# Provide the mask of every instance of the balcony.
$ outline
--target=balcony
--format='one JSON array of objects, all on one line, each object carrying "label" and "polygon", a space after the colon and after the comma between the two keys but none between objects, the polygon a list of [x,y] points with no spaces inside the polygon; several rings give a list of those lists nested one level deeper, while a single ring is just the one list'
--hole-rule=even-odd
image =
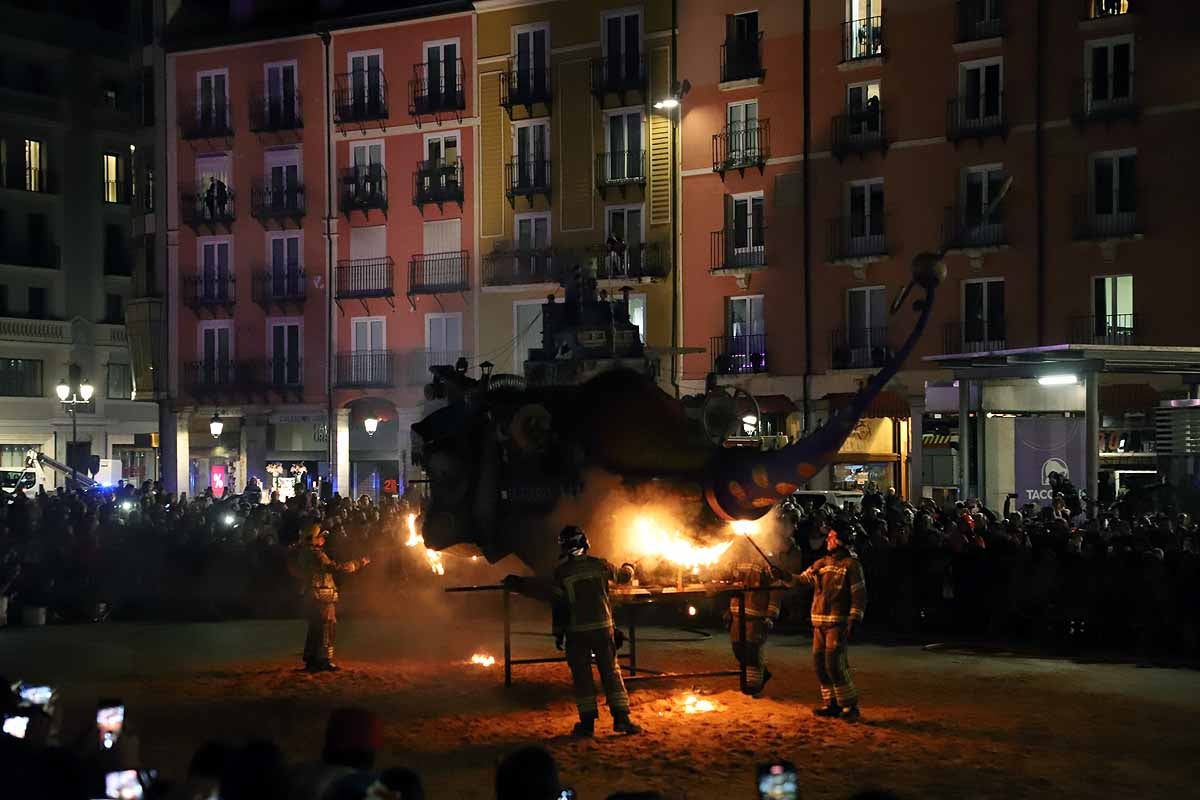
[{"label": "balcony", "polygon": [[[1145,194],[1139,192],[1114,198],[1097,198],[1093,196],[1081,196],[1075,200],[1076,216],[1074,233],[1076,241],[1106,241],[1132,239],[1139,239],[1144,236]],[[1102,199],[1108,202],[1101,203]]]},{"label": "balcony", "polygon": [[943,354],[975,353],[990,352],[1006,349],[1007,345],[1005,320],[974,320],[948,323],[944,326],[943,347]]},{"label": "balcony", "polygon": [[306,273],[298,264],[288,264],[260,270],[253,275],[253,295],[256,303],[269,313],[275,310],[283,312],[302,309],[306,301]]},{"label": "balcony", "polygon": [[522,160],[514,157],[506,165],[506,195],[511,205],[515,207],[515,198],[524,197],[532,208],[533,197],[540,194],[549,200],[551,193],[551,185],[552,165],[549,159],[534,158]]},{"label": "balcony", "polygon": [[345,299],[390,298],[394,296],[393,282],[394,268],[393,258],[384,256],[380,258],[339,260],[337,264],[336,276],[335,299]]},{"label": "balcony", "polygon": [[756,125],[748,127],[739,125],[726,126],[712,137],[713,160],[713,171],[719,173],[724,180],[725,171],[736,170],[743,176],[747,168],[758,169],[761,175],[770,156],[770,119],[760,119]]},{"label": "balcony", "polygon": [[432,370],[436,367],[454,367],[459,359],[465,358],[470,360],[472,354],[463,350],[438,351],[416,350],[408,353],[406,359],[405,380],[409,386],[424,386],[432,382]]},{"label": "balcony", "polygon": [[550,248],[502,248],[493,251],[483,258],[483,286],[508,286],[559,283],[560,274],[554,263],[554,251]]},{"label": "balcony", "polygon": [[992,249],[1007,246],[1007,237],[1001,208],[996,209],[988,219],[983,219],[981,209],[975,208],[970,213],[960,206],[949,206],[945,208],[942,229],[942,247],[943,251]]},{"label": "balcony", "polygon": [[225,359],[210,361],[195,361],[184,364],[184,384],[194,398],[213,401],[217,400],[250,397],[266,389],[267,384],[262,361],[235,360]]},{"label": "balcony", "polygon": [[251,89],[249,100],[249,126],[251,131],[257,133],[274,133],[290,131],[298,131],[303,128],[302,105],[302,96],[298,90],[288,93],[271,93],[264,83],[259,83]]},{"label": "balcony", "polygon": [[827,243],[827,262],[832,263],[868,263],[881,260],[888,255],[888,244],[886,234],[886,224],[887,214],[882,215],[841,217],[830,220],[828,224]]},{"label": "balcony", "polygon": [[1004,101],[1004,91],[993,94],[971,95],[952,98],[947,102],[947,139],[954,143],[971,138],[982,139],[991,136],[1007,137],[1008,127]]},{"label": "balcony", "polygon": [[549,114],[552,98],[551,70],[547,68],[528,68],[520,69],[514,68],[512,59],[508,59],[505,77],[501,82],[500,104],[508,113],[511,120],[515,108],[524,107],[528,116],[532,116],[536,106],[542,105]]},{"label": "balcony", "polygon": [[452,160],[434,159],[418,161],[414,176],[413,203],[420,210],[425,204],[434,203],[441,209],[446,202],[457,203],[462,209],[464,199],[463,174],[463,162],[461,157]]},{"label": "balcony", "polygon": [[732,273],[753,271],[766,268],[767,264],[765,242],[765,225],[746,229],[714,231],[710,235],[710,273]]},{"label": "balcony", "polygon": [[236,193],[223,184],[210,184],[181,188],[180,210],[182,222],[195,230],[208,229],[211,233],[218,227],[224,227],[228,231],[236,217]]},{"label": "balcony", "polygon": [[0,264],[55,269],[61,267],[60,250],[58,245],[47,242],[34,241],[25,243],[10,242],[6,243],[0,243]]},{"label": "balcony", "polygon": [[1084,20],[1097,20],[1130,15],[1137,0],[1124,0],[1084,0]]},{"label": "balcony", "polygon": [[0,373],[0,397],[44,397],[43,372],[43,361],[33,359],[17,359],[5,358]]},{"label": "balcony", "polygon": [[1075,105],[1073,109],[1072,118],[1077,125],[1083,125],[1090,122],[1100,122],[1109,123],[1122,120],[1135,120],[1140,116],[1141,108],[1134,91],[1134,75],[1132,71],[1078,81],[1074,91]]},{"label": "balcony", "polygon": [[977,42],[1003,37],[1004,33],[1004,7],[1003,0],[959,0],[956,4],[957,38],[958,43]]},{"label": "balcony", "polygon": [[622,197],[626,196],[627,189],[632,186],[645,186],[647,177],[646,168],[646,150],[623,150],[597,154],[595,172],[597,189],[602,197],[607,197],[607,189],[618,189]]},{"label": "balcony", "polygon": [[389,93],[386,75],[380,67],[353,72],[343,73],[335,75],[334,106],[334,122],[340,126],[355,125],[361,127],[373,122],[385,122],[389,116]]},{"label": "balcony", "polygon": [[274,357],[267,359],[264,365],[264,369],[267,386],[273,391],[285,397],[292,396],[299,401],[303,395],[303,380],[304,376],[302,358],[284,357]]},{"label": "balcony", "polygon": [[887,343],[887,327],[874,327],[864,328],[856,327],[845,329],[836,329],[831,332],[831,368],[836,370],[845,369],[875,369],[884,366],[891,353]]},{"label": "balcony", "polygon": [[590,249],[596,256],[596,275],[597,279],[616,280],[642,280],[661,279],[666,277],[670,268],[664,247],[658,242],[645,242],[629,245],[615,241],[611,243],[606,243]]},{"label": "balcony", "polygon": [[265,228],[269,228],[271,223],[275,221],[282,229],[290,221],[295,227],[299,227],[305,214],[305,189],[303,185],[287,186],[275,186],[259,184],[251,188],[251,213]]},{"label": "balcony", "polygon": [[721,47],[721,83],[728,83],[738,81],[761,81],[765,74],[762,63],[762,46],[763,32],[758,32],[753,38],[741,39],[727,39]]},{"label": "balcony", "polygon": [[1096,316],[1075,316],[1070,319],[1070,343],[1101,346],[1124,345],[1143,345],[1142,337],[1143,321],[1140,314],[1108,314]]},{"label": "balcony", "polygon": [[875,16],[842,23],[842,58],[844,63],[874,59],[881,59],[884,55],[883,16]]},{"label": "balcony", "polygon": [[443,114],[452,114],[459,117],[466,108],[463,59],[459,58],[454,62],[454,75],[448,74],[444,71],[444,63],[439,61],[433,64],[423,63],[414,64],[413,77],[409,83],[409,115],[415,117],[430,115],[438,117]]},{"label": "balcony", "polygon": [[409,263],[409,296],[424,294],[432,295],[467,291],[470,287],[470,257],[467,251],[413,255]]},{"label": "balcony", "polygon": [[44,194],[54,194],[58,192],[58,186],[57,175],[47,169],[38,167],[26,167],[25,169],[15,168],[5,171],[0,171],[0,188]]},{"label": "balcony", "polygon": [[886,153],[888,144],[884,132],[884,111],[876,102],[872,107],[835,116],[831,125],[831,151],[836,158],[843,161],[848,154],[863,154],[876,151]]},{"label": "balcony", "polygon": [[228,97],[217,98],[215,103],[198,103],[193,95],[184,95],[179,103],[178,125],[181,138],[185,140],[218,139],[227,139],[233,136],[232,116]]},{"label": "balcony", "polygon": [[591,60],[591,91],[603,107],[606,96],[617,95],[619,105],[625,105],[628,94],[637,93],[643,100],[646,96],[647,84],[645,59],[641,52],[630,52]]},{"label": "balcony", "polygon": [[236,287],[234,275],[222,276],[188,276],[183,279],[184,303],[198,316],[207,313],[214,316],[221,311],[231,316],[236,302]]},{"label": "balcony", "polygon": [[335,385],[339,388],[391,388],[396,385],[397,369],[397,354],[387,350],[378,350],[337,354],[335,364]]},{"label": "balcony", "polygon": [[732,375],[762,373],[768,372],[768,365],[765,333],[750,335],[731,335],[712,337],[710,341],[710,351],[712,355],[712,371],[719,375]]},{"label": "balcony", "polygon": [[361,211],[365,216],[372,210],[381,210],[386,217],[388,207],[387,170],[380,164],[372,164],[344,168],[341,172],[341,210],[348,217],[355,211]]}]

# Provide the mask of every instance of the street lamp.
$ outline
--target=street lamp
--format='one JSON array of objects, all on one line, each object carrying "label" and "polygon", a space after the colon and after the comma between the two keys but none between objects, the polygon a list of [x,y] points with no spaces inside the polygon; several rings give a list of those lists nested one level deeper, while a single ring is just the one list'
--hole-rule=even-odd
[{"label": "street lamp", "polygon": [[218,413],[215,412],[209,424],[210,433],[214,439],[219,439],[222,433],[224,425],[223,421],[219,417]]},{"label": "street lamp", "polygon": [[[56,386],[56,393],[61,403],[70,415],[72,420],[72,432],[71,445],[77,444],[77,406],[89,404],[94,394],[94,387],[85,378],[76,385],[72,386],[63,378]],[[76,478],[76,466],[72,463],[72,478]],[[78,367],[73,366],[71,370],[73,374],[78,374]]]},{"label": "street lamp", "polygon": [[379,418],[371,416],[372,417],[366,417],[363,421],[364,427],[368,436],[374,436],[378,428],[380,422]]},{"label": "street lamp", "polygon": [[677,109],[681,104],[682,99],[687,95],[691,88],[690,82],[686,79],[674,85],[669,96],[659,100],[654,103],[655,110],[662,110],[671,111]]}]

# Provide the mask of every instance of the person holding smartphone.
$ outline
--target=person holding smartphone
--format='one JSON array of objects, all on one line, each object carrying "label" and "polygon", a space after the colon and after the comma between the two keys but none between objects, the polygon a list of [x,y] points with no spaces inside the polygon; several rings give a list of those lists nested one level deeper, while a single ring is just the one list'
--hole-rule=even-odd
[{"label": "person holding smartphone", "polygon": [[334,572],[352,573],[369,564],[371,559],[364,557],[355,561],[335,562],[324,550],[326,534],[319,524],[307,526],[289,559],[289,570],[301,580],[307,603],[306,615],[308,624],[303,656],[305,669],[310,672],[335,671],[339,669],[333,660],[336,629],[336,606],[339,598]]}]

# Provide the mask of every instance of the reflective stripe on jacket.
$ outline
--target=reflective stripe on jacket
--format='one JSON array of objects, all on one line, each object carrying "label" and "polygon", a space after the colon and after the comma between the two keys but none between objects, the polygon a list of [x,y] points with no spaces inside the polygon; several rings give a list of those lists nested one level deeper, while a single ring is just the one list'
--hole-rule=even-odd
[{"label": "reflective stripe on jacket", "polygon": [[797,581],[812,586],[814,590],[811,612],[811,621],[814,626],[842,624],[849,619],[860,621],[864,616],[867,600],[864,574],[860,562],[845,549],[841,549],[820,559],[796,577]]},{"label": "reflective stripe on jacket", "polygon": [[613,623],[608,593],[609,582],[616,577],[612,566],[602,559],[586,556],[575,557],[571,556],[564,561],[555,569],[554,580],[557,590],[567,607],[566,619],[556,621],[555,632],[577,632],[612,628]]}]

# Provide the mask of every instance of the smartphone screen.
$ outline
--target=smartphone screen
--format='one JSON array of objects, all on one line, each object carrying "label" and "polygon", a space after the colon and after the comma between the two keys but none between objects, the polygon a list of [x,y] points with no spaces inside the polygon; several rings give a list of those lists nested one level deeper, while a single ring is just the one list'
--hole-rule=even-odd
[{"label": "smartphone screen", "polygon": [[137,770],[124,770],[113,772],[108,772],[105,777],[105,796],[114,800],[140,800],[143,796],[143,788]]},{"label": "smartphone screen", "polygon": [[797,774],[794,766],[788,762],[780,761],[760,766],[758,773],[758,787],[760,800],[796,800],[798,796]]},{"label": "smartphone screen", "polygon": [[11,737],[24,739],[29,721],[29,716],[5,716],[3,723],[3,733]]},{"label": "smartphone screen", "polygon": [[42,708],[47,711],[55,692],[51,686],[41,686],[21,684],[19,691],[19,695],[22,702]]},{"label": "smartphone screen", "polygon": [[96,716],[96,722],[101,744],[105,749],[111,749],[120,736],[123,726],[125,709],[123,704],[115,703],[103,703],[98,708]]},{"label": "smartphone screen", "polygon": [[561,789],[558,800],[575,800],[576,796],[574,790],[569,788]]}]

